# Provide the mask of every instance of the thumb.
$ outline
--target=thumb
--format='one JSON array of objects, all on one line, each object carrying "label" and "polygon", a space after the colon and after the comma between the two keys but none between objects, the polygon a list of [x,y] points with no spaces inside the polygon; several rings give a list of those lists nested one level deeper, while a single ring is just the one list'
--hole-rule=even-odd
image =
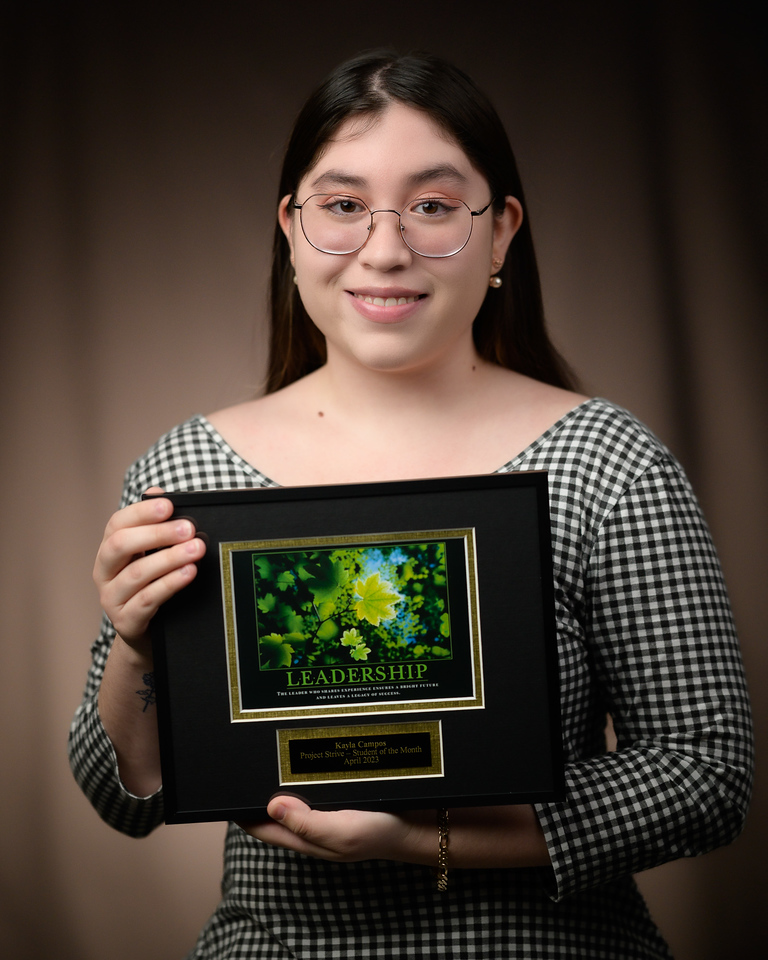
[{"label": "thumb", "polygon": [[281,824],[294,833],[301,836],[306,836],[310,831],[309,819],[313,812],[311,808],[299,798],[287,796],[280,796],[272,799],[268,805],[267,812],[271,819]]}]

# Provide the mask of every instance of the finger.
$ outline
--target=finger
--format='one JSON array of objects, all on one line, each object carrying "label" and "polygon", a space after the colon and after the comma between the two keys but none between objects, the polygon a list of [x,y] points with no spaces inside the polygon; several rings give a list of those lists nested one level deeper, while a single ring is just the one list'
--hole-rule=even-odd
[{"label": "finger", "polygon": [[242,822],[237,824],[251,836],[262,842],[316,858],[337,861],[345,859],[340,853],[327,846],[313,842],[311,838],[311,828],[306,836],[302,836],[283,823],[270,819],[264,821],[254,822]]},{"label": "finger", "polygon": [[265,823],[259,833],[259,838],[313,856],[331,860],[348,862],[377,856],[379,851],[390,848],[393,834],[403,828],[400,819],[388,813],[364,811],[315,811],[296,797],[276,797],[270,803],[267,811],[274,823]]},{"label": "finger", "polygon": [[[314,836],[316,832],[311,823],[312,815],[319,811],[312,811],[310,807],[297,798],[278,797],[271,801],[267,811],[270,819],[254,823],[241,823],[241,827],[252,836],[266,843],[294,850],[311,856],[329,859],[335,859],[333,851],[321,843],[317,843]],[[328,815],[320,812],[321,818]]]},{"label": "finger", "polygon": [[[183,569],[189,566],[193,566],[205,555],[206,546],[202,538],[194,537],[178,544],[142,555],[138,555],[117,572],[113,577],[102,585],[101,595],[113,605],[122,606],[141,593],[149,592],[154,596],[158,591],[149,589],[164,580],[170,575],[179,572],[186,583],[190,577],[190,571]],[[160,589],[165,592],[161,585]]]},{"label": "finger", "polygon": [[[121,526],[115,526],[111,533],[108,528],[97,555],[94,573],[97,582],[111,580],[127,566],[137,556],[192,540],[196,534],[195,526],[187,519],[180,519],[149,522],[141,514],[132,517],[120,518]],[[140,524],[131,523],[134,519]],[[126,518],[130,523],[125,525]]]},{"label": "finger", "polygon": [[[168,499],[161,496],[147,500],[140,500],[124,507],[114,513],[106,525],[105,538],[111,535],[116,531],[125,527],[156,523],[170,518],[173,512],[174,504]],[[151,488],[146,492],[163,492],[158,489]]]},{"label": "finger", "polygon": [[193,563],[189,563],[168,573],[164,576],[155,580],[130,596],[121,606],[105,604],[104,607],[118,634],[130,645],[136,645],[144,642],[147,638],[150,622],[164,603],[195,579],[198,567]]}]

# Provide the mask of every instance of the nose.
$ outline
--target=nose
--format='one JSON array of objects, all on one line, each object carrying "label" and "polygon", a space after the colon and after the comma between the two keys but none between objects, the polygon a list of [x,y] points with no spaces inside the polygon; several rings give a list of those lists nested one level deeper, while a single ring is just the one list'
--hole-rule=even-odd
[{"label": "nose", "polygon": [[372,210],[372,221],[368,239],[358,254],[360,261],[380,270],[387,270],[402,266],[406,266],[411,262],[412,253],[404,241],[398,211],[387,209]]}]

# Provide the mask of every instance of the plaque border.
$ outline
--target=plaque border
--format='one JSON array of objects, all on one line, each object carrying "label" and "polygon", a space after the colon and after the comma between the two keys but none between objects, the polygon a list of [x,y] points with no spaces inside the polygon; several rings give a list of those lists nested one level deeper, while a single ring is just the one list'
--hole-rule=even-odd
[{"label": "plaque border", "polygon": [[[165,818],[167,823],[231,820],[239,822],[264,818],[269,801],[279,793],[292,792],[317,809],[406,809],[557,801],[565,796],[547,475],[544,470],[476,476],[313,487],[265,487],[144,495],[168,497],[174,504],[174,518],[190,518],[209,547],[192,582],[160,608],[152,623]],[[222,542],[370,538],[370,531],[443,531],[473,529],[479,628],[481,638],[483,705],[472,709],[394,710],[329,716],[280,716],[256,723],[232,721],[219,547]],[[439,721],[443,769],[441,775],[281,783],[278,766],[276,730]]]}]

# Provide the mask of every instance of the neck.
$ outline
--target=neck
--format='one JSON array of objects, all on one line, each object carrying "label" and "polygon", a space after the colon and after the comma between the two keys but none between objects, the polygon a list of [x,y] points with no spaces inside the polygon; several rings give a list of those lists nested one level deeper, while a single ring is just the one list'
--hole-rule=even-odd
[{"label": "neck", "polygon": [[458,408],[464,410],[478,402],[485,386],[500,369],[479,358],[473,346],[468,350],[452,354],[441,362],[413,370],[388,371],[372,370],[349,360],[331,349],[325,366],[313,374],[318,398],[332,410],[373,421],[384,418],[391,424],[393,419],[406,421],[412,425],[424,416],[434,422],[435,418],[452,418]]}]

